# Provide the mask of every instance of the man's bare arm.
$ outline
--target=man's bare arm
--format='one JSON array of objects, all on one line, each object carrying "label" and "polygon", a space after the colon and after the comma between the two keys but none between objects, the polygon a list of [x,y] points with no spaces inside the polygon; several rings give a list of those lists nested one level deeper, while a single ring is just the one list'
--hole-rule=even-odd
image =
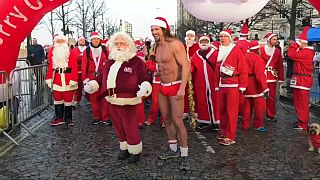
[{"label": "man's bare arm", "polygon": [[186,85],[188,81],[189,71],[190,71],[189,62],[187,61],[187,57],[186,52],[184,46],[180,41],[176,40],[171,44],[173,48],[173,52],[176,60],[178,64],[182,67],[182,73],[181,82],[182,80],[180,87],[181,90],[185,90]]}]

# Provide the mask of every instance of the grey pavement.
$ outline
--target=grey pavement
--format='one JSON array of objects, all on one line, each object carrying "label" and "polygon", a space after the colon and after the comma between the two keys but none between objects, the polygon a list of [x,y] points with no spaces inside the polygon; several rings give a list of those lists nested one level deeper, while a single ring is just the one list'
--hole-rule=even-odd
[{"label": "grey pavement", "polygon": [[[143,151],[141,155],[141,161],[136,164],[129,164],[125,161],[118,160],[117,155],[119,147],[118,141],[112,128],[101,125],[96,126],[92,125],[88,106],[84,103],[81,107],[74,111],[75,127],[69,128],[64,126],[52,127],[49,124],[54,112],[50,109],[30,120],[27,124],[33,131],[35,136],[27,136],[24,130],[17,130],[13,135],[20,142],[19,146],[12,145],[7,138],[1,135],[0,140],[0,179],[238,179],[320,179],[320,154],[308,151],[308,133],[294,130],[291,125],[295,120],[294,110],[290,102],[283,100],[283,106],[278,107],[277,123],[266,122],[265,124],[268,129],[267,133],[261,133],[250,130],[246,132],[238,130],[236,144],[229,146],[221,146],[215,138],[216,133],[210,130],[196,132],[188,126],[189,144],[189,155],[192,168],[189,172],[179,171],[179,158],[165,161],[158,160],[157,156],[167,149],[167,140],[165,130],[156,126],[146,127],[140,131],[143,141]],[[311,122],[319,122],[319,115],[316,113],[311,116]]]}]

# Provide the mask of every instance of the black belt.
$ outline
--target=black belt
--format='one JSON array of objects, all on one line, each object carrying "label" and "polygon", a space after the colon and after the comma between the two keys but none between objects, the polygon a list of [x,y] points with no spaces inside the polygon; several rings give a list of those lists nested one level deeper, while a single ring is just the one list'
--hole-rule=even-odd
[{"label": "black belt", "polygon": [[249,74],[248,77],[254,77],[256,75],[254,74]]},{"label": "black belt", "polygon": [[57,73],[71,73],[72,72],[72,68],[68,67],[64,68],[56,68],[55,71]]},{"label": "black belt", "polygon": [[299,76],[303,76],[310,77],[313,75],[309,74],[305,74],[293,73],[293,75]]},{"label": "black belt", "polygon": [[237,77],[241,75],[239,74],[235,75],[229,76],[228,75],[224,76],[226,75],[220,75],[220,77],[224,78],[228,78]]}]

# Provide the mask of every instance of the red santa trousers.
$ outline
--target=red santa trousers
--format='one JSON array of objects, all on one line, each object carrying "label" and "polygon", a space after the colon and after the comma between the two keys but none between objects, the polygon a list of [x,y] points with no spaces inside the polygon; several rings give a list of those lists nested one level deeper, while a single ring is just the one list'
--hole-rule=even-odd
[{"label": "red santa trousers", "polygon": [[74,90],[68,91],[59,91],[53,90],[53,94],[54,102],[55,105],[60,104],[64,104],[66,106],[70,106],[72,105]]},{"label": "red santa trousers", "polygon": [[[152,95],[151,95],[152,97],[150,111],[148,118],[148,122],[151,124],[154,124],[157,118],[159,111],[158,97],[160,86],[161,85],[157,83],[153,83],[152,86]],[[160,123],[161,125],[164,121],[161,115],[160,117]]]},{"label": "red santa trousers", "polygon": [[305,90],[294,88],[293,89],[293,101],[298,120],[298,125],[307,131],[309,119],[309,90]]},{"label": "red santa trousers", "polygon": [[263,127],[264,118],[264,114],[266,106],[266,101],[263,96],[259,97],[254,97],[256,98],[250,97],[246,97],[245,99],[243,115],[242,128],[245,129],[249,129],[251,120],[252,112],[254,112],[253,121],[253,128],[258,128]]},{"label": "red santa trousers", "polygon": [[276,82],[271,82],[267,83],[268,87],[270,89],[269,93],[269,96],[266,101],[266,114],[268,118],[275,118],[276,112]]},{"label": "red santa trousers", "polygon": [[239,92],[238,88],[220,88],[219,91],[219,99],[220,105],[219,103],[220,121],[220,134],[224,135],[228,138],[235,140],[236,136],[237,124],[238,116],[239,96]]},{"label": "red santa trousers", "polygon": [[101,98],[100,96],[101,94],[101,90],[99,87],[98,91],[92,94],[90,94],[90,101],[92,109],[93,118],[100,121],[106,121],[110,119],[110,113],[109,106],[110,106],[107,102],[105,98]]},{"label": "red santa trousers", "polygon": [[240,93],[239,98],[239,108],[238,109],[239,113],[238,111],[239,115],[243,115],[243,113],[245,106],[245,98],[242,93]]},{"label": "red santa trousers", "polygon": [[78,73],[78,88],[75,92],[74,95],[74,99],[76,103],[80,102],[82,98],[82,93],[83,87],[82,89],[83,85],[82,78],[82,74],[80,73]]},{"label": "red santa trousers", "polygon": [[143,102],[137,105],[137,109],[138,113],[137,112],[138,122],[139,124],[143,125],[145,121],[146,117],[145,118],[144,105],[144,100],[141,101]]},{"label": "red santa trousers", "polygon": [[136,145],[140,143],[141,141],[138,124],[138,110],[137,112],[138,105],[129,105],[121,106],[110,104],[110,113],[112,121],[112,124],[114,128],[118,138],[120,142],[127,142],[127,144],[132,145]]}]

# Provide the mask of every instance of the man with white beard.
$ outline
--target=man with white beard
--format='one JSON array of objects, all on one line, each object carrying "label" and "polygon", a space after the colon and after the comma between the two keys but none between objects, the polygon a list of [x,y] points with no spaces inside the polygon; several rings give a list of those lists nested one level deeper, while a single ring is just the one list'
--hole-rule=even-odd
[{"label": "man with white beard", "polygon": [[[196,51],[200,49],[199,45],[196,40],[196,35],[195,31],[191,30],[189,30],[186,32],[185,43],[184,45],[187,53],[188,59],[191,59],[193,55],[194,55]],[[188,94],[189,89],[187,85],[184,99],[184,112],[183,117],[184,119],[188,117],[189,115],[189,92]]]},{"label": "man with white beard", "polygon": [[52,126],[60,125],[65,123],[69,126],[73,126],[72,115],[72,103],[74,91],[78,88],[78,74],[77,61],[75,56],[71,55],[69,50],[68,43],[68,37],[59,35],[54,37],[54,46],[49,50],[48,55],[48,69],[46,77],[46,82],[49,87],[53,90],[53,94],[55,110],[55,119],[51,123]]},{"label": "man with white beard", "polygon": [[106,64],[105,68],[103,72],[102,87],[103,96],[110,104],[110,114],[120,145],[120,150],[118,155],[118,159],[124,159],[129,158],[128,163],[137,163],[140,159],[140,154],[142,151],[142,143],[139,132],[138,125],[138,106],[142,101],[142,97],[150,96],[152,89],[151,85],[148,81],[149,78],[146,66],[142,59],[136,55],[136,48],[132,39],[126,32],[118,32],[111,37],[107,44],[110,50],[109,60]]},{"label": "man with white beard", "polygon": [[210,47],[210,37],[206,35],[202,35],[199,39],[199,44],[201,49],[196,51],[196,52],[191,59],[191,71],[193,79],[195,98],[195,111],[197,114],[197,129],[203,129],[211,125],[214,130],[219,130],[219,126],[220,122],[219,118],[218,99],[218,94],[215,90],[214,73],[218,55],[218,51]]}]

